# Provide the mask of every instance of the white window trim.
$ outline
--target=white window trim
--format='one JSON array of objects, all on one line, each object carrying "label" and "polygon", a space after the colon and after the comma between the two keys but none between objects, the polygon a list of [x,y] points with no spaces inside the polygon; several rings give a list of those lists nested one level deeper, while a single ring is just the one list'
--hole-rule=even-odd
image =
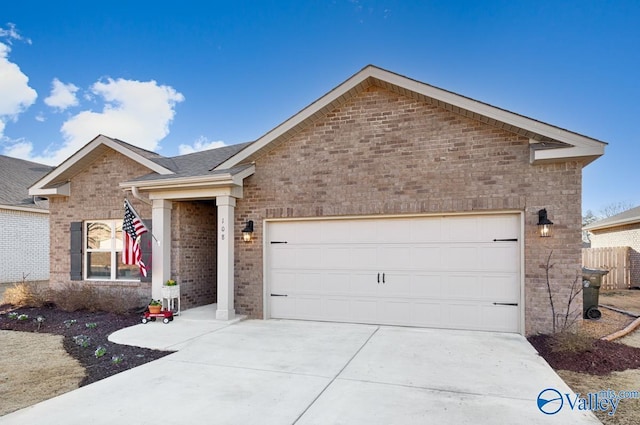
[{"label": "white window trim", "polygon": [[[116,279],[117,265],[117,256],[122,254],[122,249],[117,250],[115,243],[116,243],[116,229],[118,222],[121,226],[123,220],[119,219],[93,219],[83,221],[83,276],[84,280],[89,281],[127,282],[140,282],[140,278],[136,279]],[[111,246],[110,250],[100,249],[92,249],[88,248],[88,230],[87,228],[89,223],[94,223],[97,222],[109,223],[111,230]],[[111,261],[110,274],[109,278],[103,277],[88,277],[89,273],[88,254],[91,252],[110,252]]]}]

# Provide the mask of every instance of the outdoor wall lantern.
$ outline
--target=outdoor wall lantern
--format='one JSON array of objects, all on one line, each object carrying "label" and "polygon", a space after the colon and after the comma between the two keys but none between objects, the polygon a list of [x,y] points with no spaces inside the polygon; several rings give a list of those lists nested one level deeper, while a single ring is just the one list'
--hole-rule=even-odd
[{"label": "outdoor wall lantern", "polygon": [[539,217],[537,225],[540,232],[540,237],[550,237],[552,232],[551,231],[551,227],[554,223],[548,219],[547,214],[547,209],[542,209],[538,211],[538,217]]},{"label": "outdoor wall lantern", "polygon": [[250,220],[246,222],[246,225],[242,231],[242,235],[243,241],[248,242],[252,240],[254,229],[253,222],[254,221]]}]

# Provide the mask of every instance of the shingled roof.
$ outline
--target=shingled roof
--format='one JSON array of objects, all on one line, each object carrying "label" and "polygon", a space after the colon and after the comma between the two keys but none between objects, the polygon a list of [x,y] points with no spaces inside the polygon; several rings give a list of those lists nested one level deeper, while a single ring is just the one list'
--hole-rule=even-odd
[{"label": "shingled roof", "polygon": [[48,202],[44,200],[35,199],[28,194],[28,188],[35,182],[51,171],[53,167],[33,162],[1,155],[0,156],[0,206],[27,208],[42,210],[48,210]]},{"label": "shingled roof", "polygon": [[616,215],[598,221],[588,225],[583,228],[583,230],[598,230],[616,227],[631,224],[640,223],[640,206],[632,208]]}]

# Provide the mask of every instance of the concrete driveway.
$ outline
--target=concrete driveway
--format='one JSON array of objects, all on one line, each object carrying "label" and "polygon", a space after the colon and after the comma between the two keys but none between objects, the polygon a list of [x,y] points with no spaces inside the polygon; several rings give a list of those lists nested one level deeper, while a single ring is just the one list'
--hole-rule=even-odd
[{"label": "concrete driveway", "polygon": [[0,424],[115,424],[147,424],[155,422],[186,424],[323,424],[500,424],[599,423],[591,413],[575,412],[565,407],[556,415],[545,415],[537,409],[536,398],[546,387],[569,393],[566,386],[522,336],[509,334],[276,320],[243,322],[218,325],[197,330],[179,318],[169,325],[154,323],[130,328],[114,340],[150,336],[154,346],[163,341],[162,333],[179,352],[1,418]]}]

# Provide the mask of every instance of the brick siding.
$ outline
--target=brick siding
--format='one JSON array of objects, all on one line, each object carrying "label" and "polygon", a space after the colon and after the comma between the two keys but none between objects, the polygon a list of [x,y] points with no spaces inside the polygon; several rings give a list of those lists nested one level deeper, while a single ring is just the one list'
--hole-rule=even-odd
[{"label": "brick siding", "polygon": [[[123,203],[126,193],[119,187],[119,183],[150,173],[148,169],[121,154],[114,151],[109,151],[98,158],[89,166],[73,178],[71,184],[71,193],[69,197],[52,197],[50,201],[51,245],[50,262],[51,266],[50,283],[52,287],[59,288],[66,284],[75,283],[85,284],[105,288],[122,288],[132,291],[132,295],[137,296],[142,300],[148,300],[151,289],[151,282],[94,281],[70,281],[70,240],[69,231],[71,222],[78,222],[87,220],[114,219],[122,220],[124,212]],[[151,207],[128,195],[129,200],[142,219],[151,219]]]},{"label": "brick siding", "polygon": [[217,229],[217,218],[215,201],[194,201],[190,202],[173,202],[171,222],[172,230],[172,254],[171,263],[172,277],[180,284],[181,300],[182,309],[209,304],[216,302],[217,292],[216,284],[217,280],[217,253],[216,249]]},{"label": "brick siding", "polygon": [[630,258],[630,282],[631,286],[636,286],[640,285],[640,223],[626,225],[608,229],[604,229],[592,231],[590,238],[592,248],[624,246],[628,246],[631,248],[629,256]]},{"label": "brick siding", "polygon": [[0,282],[20,282],[26,275],[26,280],[31,281],[45,280],[49,279],[49,215],[45,214],[23,211],[0,209]]},{"label": "brick siding", "polygon": [[[527,334],[551,330],[551,317],[543,266],[549,253],[553,250],[551,280],[557,302],[563,305],[571,285],[580,273],[581,253],[581,165],[578,161],[531,166],[528,139],[455,114],[443,109],[373,86],[256,160],[256,173],[245,180],[244,198],[238,200],[235,225],[237,242],[246,219],[255,220],[255,241],[236,245],[236,310],[257,319],[263,316],[263,295],[262,220],[268,218],[350,216],[378,214],[403,214],[508,211],[523,210],[525,218],[525,310]],[[550,219],[556,223],[553,238],[540,238],[537,233],[537,210],[547,208]],[[581,310],[581,300],[576,300],[576,308]]]}]

